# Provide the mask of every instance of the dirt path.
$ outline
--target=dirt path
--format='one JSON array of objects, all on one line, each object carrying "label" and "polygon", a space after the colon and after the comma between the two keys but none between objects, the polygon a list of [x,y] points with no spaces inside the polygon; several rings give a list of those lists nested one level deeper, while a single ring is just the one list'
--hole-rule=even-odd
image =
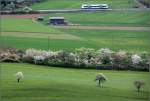
[{"label": "dirt path", "polygon": [[71,29],[83,29],[96,30],[125,30],[138,31],[150,31],[150,27],[129,27],[115,26],[55,26],[53,27],[58,28]]}]

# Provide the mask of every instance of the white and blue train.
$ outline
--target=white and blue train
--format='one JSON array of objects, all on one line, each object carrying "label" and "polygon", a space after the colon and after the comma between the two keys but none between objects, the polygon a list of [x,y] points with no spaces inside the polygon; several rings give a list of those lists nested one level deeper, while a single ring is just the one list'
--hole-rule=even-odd
[{"label": "white and blue train", "polygon": [[108,9],[109,8],[108,4],[82,4],[81,8],[84,9]]}]

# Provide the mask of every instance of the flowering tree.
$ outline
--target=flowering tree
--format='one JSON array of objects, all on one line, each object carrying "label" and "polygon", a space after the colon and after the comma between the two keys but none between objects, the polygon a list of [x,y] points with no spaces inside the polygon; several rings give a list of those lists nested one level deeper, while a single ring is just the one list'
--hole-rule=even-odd
[{"label": "flowering tree", "polygon": [[18,82],[19,83],[22,78],[23,80],[23,76],[24,77],[22,72],[17,72],[16,74],[16,78]]},{"label": "flowering tree", "polygon": [[116,68],[121,69],[125,68],[127,60],[128,60],[127,57],[128,59],[127,54],[125,51],[120,51],[122,50],[119,51],[115,53],[114,54],[112,58],[112,64],[115,68],[118,67]]},{"label": "flowering tree", "polygon": [[140,91],[141,87],[145,84],[144,81],[140,80],[136,80],[134,83],[135,87],[136,87],[138,92]]},{"label": "flowering tree", "polygon": [[95,57],[96,54],[94,49],[88,48],[79,48],[81,49],[76,49],[76,52],[75,52],[77,56],[78,60],[77,58],[78,62],[79,65],[84,65],[88,67],[90,64],[90,60],[94,57]]},{"label": "flowering tree", "polygon": [[101,48],[101,49],[97,51],[98,55],[98,57],[101,61],[103,64],[107,64],[111,63],[111,58],[112,60],[111,55],[113,53],[110,49],[106,48]]},{"label": "flowering tree", "polygon": [[95,81],[98,81],[98,85],[101,86],[101,83],[106,81],[106,78],[104,74],[102,73],[100,73],[96,75]]},{"label": "flowering tree", "polygon": [[140,56],[136,54],[134,55],[132,55],[131,58],[132,59],[132,63],[136,65],[137,64],[139,64],[142,60]]}]

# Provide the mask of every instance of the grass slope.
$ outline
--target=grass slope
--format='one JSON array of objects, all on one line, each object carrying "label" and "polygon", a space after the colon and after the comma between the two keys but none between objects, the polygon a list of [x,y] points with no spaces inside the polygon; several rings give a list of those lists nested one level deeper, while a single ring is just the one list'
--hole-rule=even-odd
[{"label": "grass slope", "polygon": [[[80,100],[87,101],[120,101],[148,101],[148,81],[149,73],[147,72],[142,72],[120,71],[100,71],[95,70],[73,69],[49,67],[39,66],[26,64],[6,63],[2,63],[1,65],[2,86],[1,84],[2,90],[2,100],[5,101],[24,101],[28,100],[37,101],[70,101]],[[98,87],[96,83],[97,82],[94,82],[95,75],[98,73],[103,73],[107,76],[108,80],[108,81],[103,84],[102,87]],[[142,91],[138,93],[133,85],[134,80],[138,80],[139,79],[143,79],[146,83],[146,84],[142,89]],[[24,79],[18,84],[16,80],[15,79],[14,74],[19,71],[22,71],[24,74]]]},{"label": "grass slope", "polygon": [[44,9],[75,9],[73,8],[77,9],[81,8],[81,5],[85,3],[88,4],[104,3],[108,4],[110,7],[111,8],[129,8],[135,5],[134,1],[133,3],[132,0],[47,0],[46,2],[38,3],[35,4],[30,7],[35,10]]}]

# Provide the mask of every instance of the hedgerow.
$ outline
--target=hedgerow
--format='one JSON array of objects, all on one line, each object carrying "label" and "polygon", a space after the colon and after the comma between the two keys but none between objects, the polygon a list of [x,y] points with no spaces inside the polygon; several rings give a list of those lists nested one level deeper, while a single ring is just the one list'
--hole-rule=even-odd
[{"label": "hedgerow", "polygon": [[54,51],[48,50],[50,51],[32,49],[28,49],[23,52],[22,52],[21,56],[19,53],[18,55],[18,51],[12,53],[9,51],[1,51],[0,54],[0,61],[4,62],[19,62],[30,63],[40,65],[54,66],[65,67],[81,68],[92,69],[97,69],[116,70],[126,70],[145,71],[149,71],[149,54],[146,52],[138,53],[140,54],[134,53],[130,53],[126,51],[120,50],[115,52],[107,48],[102,48],[98,50],[96,50],[89,48],[81,48],[77,49],[73,52],[65,51],[67,50]]}]

